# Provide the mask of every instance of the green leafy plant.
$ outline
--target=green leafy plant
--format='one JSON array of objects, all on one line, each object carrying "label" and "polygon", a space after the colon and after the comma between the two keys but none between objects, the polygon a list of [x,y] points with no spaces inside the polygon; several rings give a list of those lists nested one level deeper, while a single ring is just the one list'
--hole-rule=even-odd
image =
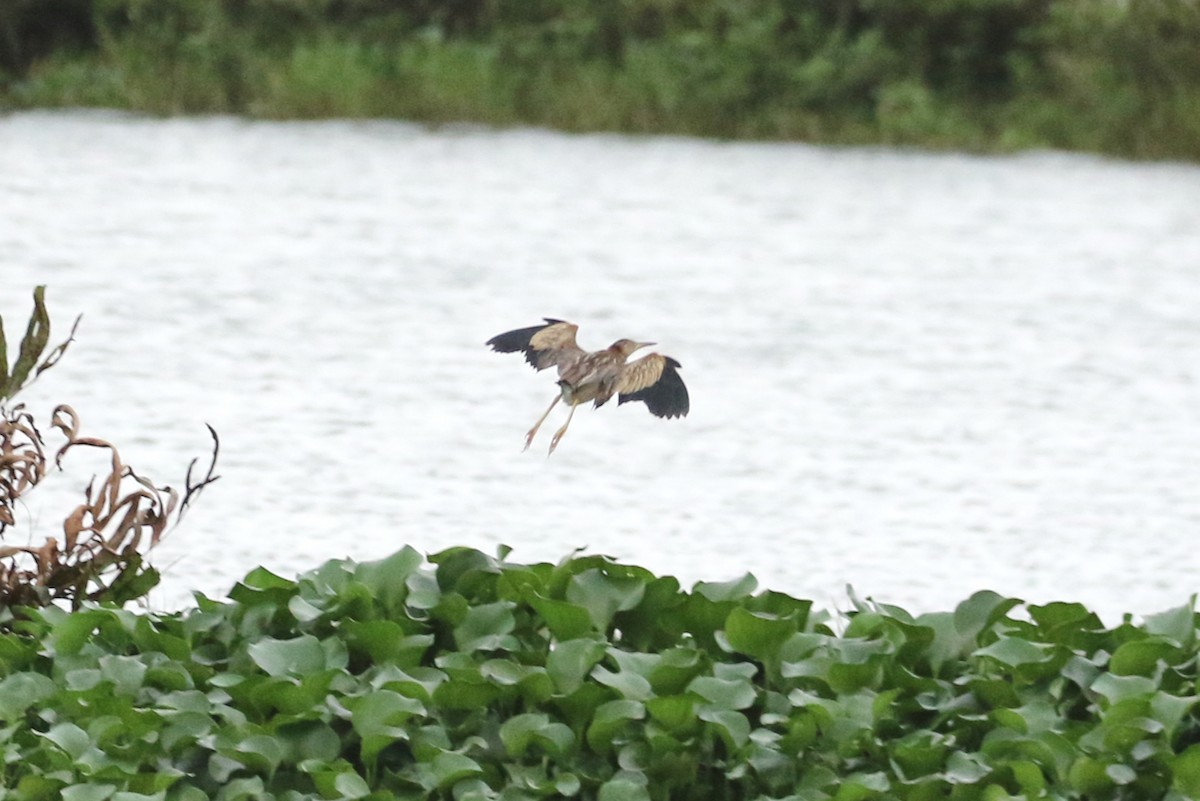
[{"label": "green leafy plant", "polygon": [[2,318],[0,318],[0,405],[10,399],[20,390],[43,372],[56,364],[73,340],[81,317],[77,317],[67,340],[59,344],[42,360],[42,356],[50,339],[50,319],[44,302],[45,286],[37,286],[34,291],[34,309],[19,347],[17,356],[10,370],[7,353],[7,345]]},{"label": "green leafy plant", "polygon": [[213,481],[219,445],[215,431],[209,426],[215,444],[207,475],[193,482],[192,473],[196,460],[189,467],[183,494],[167,486],[158,486],[123,463],[116,447],[105,440],[81,435],[79,415],[68,405],[59,405],[52,411],[50,423],[66,440],[53,455],[53,464],[60,467],[65,456],[76,448],[98,448],[110,452],[110,474],[86,487],[84,501],[65,516],[62,541],[50,536],[39,546],[2,544],[15,525],[17,503],[46,477],[52,460],[34,417],[22,404],[8,405],[12,397],[57,363],[73,340],[79,321],[78,317],[67,340],[47,352],[51,325],[44,298],[45,287],[34,289],[34,309],[10,371],[2,319],[0,323],[0,609],[65,601],[76,607],[89,598],[123,603],[143,596],[158,582],[158,572],[144,561],[145,552],[157,544],[173,519],[177,521],[196,494]]},{"label": "green leafy plant", "polygon": [[293,580],[255,568],[221,602],[197,594],[195,608],[171,614],[138,614],[89,601],[73,614],[54,607],[35,610],[0,639],[0,784],[14,797],[210,799],[590,799],[804,799],[1186,799],[1200,793],[1200,722],[1197,718],[1197,621],[1193,603],[1110,628],[1078,603],[1029,604],[980,591],[949,612],[912,615],[899,608],[854,598],[852,611],[836,617],[780,592],[758,591],[753,576],[681,589],[678,580],[596,555],[573,554],[557,563],[520,564],[463,547],[428,556],[406,548],[374,563],[333,560]]}]

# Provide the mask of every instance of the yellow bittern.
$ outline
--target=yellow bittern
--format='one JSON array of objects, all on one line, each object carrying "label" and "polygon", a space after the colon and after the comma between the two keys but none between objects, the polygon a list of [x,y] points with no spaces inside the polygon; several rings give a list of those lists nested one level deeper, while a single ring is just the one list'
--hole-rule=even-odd
[{"label": "yellow bittern", "polygon": [[566,401],[571,407],[566,423],[554,434],[548,452],[552,453],[567,430],[577,406],[592,400],[598,409],[616,393],[619,405],[631,401],[643,401],[654,416],[669,418],[686,416],[690,407],[688,391],[677,371],[682,366],[672,358],[655,352],[628,363],[629,356],[639,349],[656,343],[620,339],[604,350],[587,353],[576,344],[577,325],[546,317],[545,324],[501,333],[485,343],[495,351],[505,353],[523,351],[527,362],[540,371],[556,365],[560,392],[525,437],[525,450],[529,447],[541,425],[560,400]]}]

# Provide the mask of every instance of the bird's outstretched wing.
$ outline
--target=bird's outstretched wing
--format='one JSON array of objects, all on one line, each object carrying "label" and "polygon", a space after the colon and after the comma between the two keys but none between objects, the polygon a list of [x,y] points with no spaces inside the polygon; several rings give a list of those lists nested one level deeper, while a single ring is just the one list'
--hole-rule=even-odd
[{"label": "bird's outstretched wing", "polygon": [[619,405],[632,401],[644,401],[652,415],[669,418],[686,416],[690,408],[688,391],[678,372],[681,367],[680,363],[673,358],[653,353],[624,366],[617,387]]},{"label": "bird's outstretched wing", "polygon": [[505,353],[523,351],[527,362],[538,370],[574,361],[583,356],[584,352],[576,343],[577,325],[552,318],[545,318],[545,324],[506,332],[489,339],[485,344],[495,351]]}]

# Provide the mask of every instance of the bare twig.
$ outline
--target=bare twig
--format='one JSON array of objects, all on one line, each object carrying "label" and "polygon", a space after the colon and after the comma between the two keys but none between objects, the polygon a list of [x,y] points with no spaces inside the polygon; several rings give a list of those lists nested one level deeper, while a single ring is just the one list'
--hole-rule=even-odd
[{"label": "bare twig", "polygon": [[[169,486],[159,486],[124,463],[116,446],[107,440],[82,435],[79,415],[68,405],[58,405],[51,414],[51,425],[66,439],[54,454],[53,465],[60,470],[68,454],[77,448],[98,448],[109,453],[109,473],[93,477],[83,492],[83,500],[64,518],[62,540],[48,538],[42,546],[0,546],[0,604],[43,604],[63,599],[75,607],[85,599],[106,597],[114,587],[133,586],[132,579],[154,569],[144,565],[143,554],[157,545],[172,525],[178,523],[186,509],[204,488],[218,479],[215,470],[219,455],[219,438],[214,428],[208,426],[214,444],[207,472],[200,480],[192,477],[198,459],[189,463],[183,495]],[[45,442],[29,413],[19,404],[0,418],[0,535],[14,522],[14,503],[43,479],[50,465]]]}]

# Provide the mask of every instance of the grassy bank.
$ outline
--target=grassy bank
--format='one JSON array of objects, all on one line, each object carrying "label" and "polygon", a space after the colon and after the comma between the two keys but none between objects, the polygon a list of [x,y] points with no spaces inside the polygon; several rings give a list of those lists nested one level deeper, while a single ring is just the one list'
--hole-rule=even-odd
[{"label": "grassy bank", "polygon": [[668,799],[1050,799],[1180,799],[1200,796],[1200,722],[1196,715],[1197,619],[1190,605],[1110,629],[1077,603],[1032,606],[982,591],[949,612],[916,615],[862,601],[838,619],[778,592],[756,592],[752,578],[682,589],[676,580],[597,556],[571,556],[555,564],[522,565],[460,547],[424,559],[409,548],[376,563],[333,561],[293,581],[256,569],[221,602],[198,596],[196,609],[170,614],[138,614],[92,603],[73,613],[50,607],[5,615],[0,640],[0,798],[23,799],[380,799],[664,801]]},{"label": "grassy bank", "polygon": [[637,0],[618,4],[577,0],[420,2],[397,4],[371,0],[156,0],[14,0],[0,12],[0,98],[6,107],[103,106],[157,113],[231,112],[261,117],[394,117],[435,122],[464,120],[503,125],[536,124],[571,130],[606,130],[855,143],[871,142],[978,150],[1056,147],[1142,158],[1200,159],[1200,5],[1194,0],[949,0],[942,2],[755,0],[746,2]]}]

